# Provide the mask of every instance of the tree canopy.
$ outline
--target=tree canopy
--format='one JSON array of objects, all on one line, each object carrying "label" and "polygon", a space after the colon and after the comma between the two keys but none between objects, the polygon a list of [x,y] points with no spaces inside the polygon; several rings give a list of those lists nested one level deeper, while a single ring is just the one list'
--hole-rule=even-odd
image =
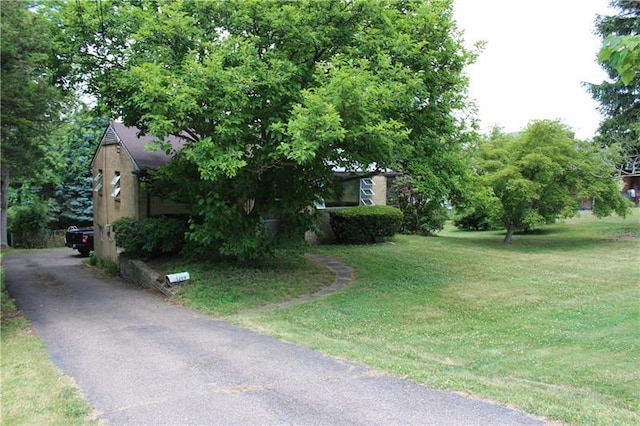
[{"label": "tree canopy", "polygon": [[481,181],[492,191],[487,195],[495,201],[479,200],[495,209],[491,212],[507,231],[504,242],[511,243],[514,232],[518,230],[528,230],[547,223],[551,223],[561,217],[570,217],[578,212],[581,199],[592,200],[594,213],[598,218],[615,212],[624,217],[628,209],[628,203],[620,193],[608,164],[602,156],[607,153],[590,143],[576,140],[568,128],[558,121],[543,120],[533,122],[519,135],[507,135],[495,130],[478,148],[477,166]]},{"label": "tree canopy", "polygon": [[[627,156],[640,155],[640,73],[633,71],[633,48],[627,55],[619,48],[632,47],[640,34],[640,3],[632,0],[614,0],[610,3],[617,9],[618,14],[609,16],[599,16],[596,21],[597,32],[603,39],[603,48],[599,58],[603,60],[603,67],[607,72],[610,79],[599,84],[590,84],[589,89],[593,97],[600,105],[600,110],[605,117],[599,127],[599,134],[596,138],[597,142],[604,146],[618,145]],[[637,67],[638,55],[636,51],[635,58]]]},{"label": "tree canopy", "polygon": [[640,71],[640,35],[632,36],[622,36],[608,35],[604,41],[599,56],[599,60],[612,66],[620,75],[621,80],[623,84],[629,85]]},{"label": "tree canopy", "polygon": [[0,191],[1,204],[0,245],[7,245],[7,213],[10,178],[37,174],[40,166],[39,162],[46,154],[44,139],[55,125],[60,121],[59,109],[63,99],[62,92],[57,88],[52,66],[53,48],[48,22],[32,10],[28,1],[2,1],[0,22],[2,36],[0,40],[1,49],[0,58],[1,64],[0,79],[1,125],[0,140],[2,152],[1,162],[2,176],[2,183]]},{"label": "tree canopy", "polygon": [[458,172],[464,167],[459,148],[466,142],[466,124],[459,113],[464,108],[466,84],[463,68],[474,56],[465,50],[452,17],[451,0],[343,1],[163,1],[125,2],[114,0],[57,2],[51,12],[58,25],[59,59],[83,86],[97,96],[123,121],[159,138],[178,134],[190,142],[156,178],[174,183],[157,185],[178,197],[190,199],[194,215],[190,239],[229,255],[241,256],[267,246],[259,225],[267,217],[277,217],[286,222],[285,228],[297,233],[311,226],[312,212],[308,207],[328,193],[334,169],[350,172],[401,170],[410,173],[418,186],[435,198],[449,197],[455,191]]}]

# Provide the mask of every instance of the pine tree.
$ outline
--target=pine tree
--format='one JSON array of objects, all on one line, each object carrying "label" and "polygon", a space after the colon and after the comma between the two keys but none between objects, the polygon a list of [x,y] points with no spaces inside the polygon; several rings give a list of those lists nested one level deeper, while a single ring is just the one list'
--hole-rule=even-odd
[{"label": "pine tree", "polygon": [[[621,147],[625,156],[631,156],[640,155],[640,75],[636,75],[628,84],[624,84],[618,71],[610,63],[604,62],[603,67],[609,75],[609,80],[601,83],[589,85],[589,89],[594,99],[600,103],[600,111],[604,114],[605,118],[600,125],[596,142],[604,146],[609,146],[616,144]],[[610,16],[599,16],[596,21],[597,32],[604,39],[608,36],[635,36],[640,34],[640,2],[631,0],[614,0],[611,5],[618,10],[618,14]]]}]

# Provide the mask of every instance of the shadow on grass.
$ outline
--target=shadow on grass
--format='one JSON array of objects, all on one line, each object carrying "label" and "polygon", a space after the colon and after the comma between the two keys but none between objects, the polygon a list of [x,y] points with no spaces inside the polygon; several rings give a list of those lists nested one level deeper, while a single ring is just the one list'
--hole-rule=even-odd
[{"label": "shadow on grass", "polygon": [[582,250],[587,250],[595,246],[601,246],[605,244],[616,244],[623,240],[624,231],[614,230],[609,234],[590,232],[577,234],[574,229],[564,226],[555,226],[524,232],[518,232],[514,234],[512,244],[507,244],[503,242],[506,231],[453,231],[445,235],[438,236],[437,238],[446,240],[448,244],[463,246],[474,246],[480,248],[490,248],[495,250],[523,252],[554,251],[560,251],[564,252]]}]

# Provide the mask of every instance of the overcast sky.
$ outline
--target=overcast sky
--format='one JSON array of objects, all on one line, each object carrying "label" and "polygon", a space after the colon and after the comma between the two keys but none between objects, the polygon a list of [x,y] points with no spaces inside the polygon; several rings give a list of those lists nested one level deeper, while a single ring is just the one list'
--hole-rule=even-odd
[{"label": "overcast sky", "polygon": [[470,78],[470,97],[476,101],[482,130],[486,131],[496,124],[508,132],[524,129],[528,122],[535,119],[560,119],[575,131],[577,138],[585,139],[593,137],[602,118],[596,109],[598,105],[580,83],[585,82],[599,83],[607,77],[596,61],[601,41],[594,33],[596,14],[610,15],[615,13],[608,5],[608,0],[454,0],[455,18],[468,46],[479,40],[486,40],[486,45],[476,64],[469,66],[467,72]]}]

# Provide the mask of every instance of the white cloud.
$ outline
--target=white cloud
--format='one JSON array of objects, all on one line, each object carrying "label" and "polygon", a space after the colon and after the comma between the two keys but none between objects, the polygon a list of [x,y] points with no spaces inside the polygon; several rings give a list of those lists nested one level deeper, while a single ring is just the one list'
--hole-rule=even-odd
[{"label": "white cloud", "polygon": [[479,40],[486,40],[486,45],[476,64],[470,66],[467,70],[470,80],[470,96],[478,104],[478,115],[484,132],[494,125],[499,125],[509,132],[523,129],[529,121],[536,119],[560,119],[574,130],[579,138],[592,138],[602,118],[597,109],[598,105],[582,85],[583,81],[597,83],[605,79],[606,75],[595,60],[601,41],[595,33],[594,21],[598,14],[615,14],[608,6],[608,0],[454,0],[455,18],[468,46]]}]

